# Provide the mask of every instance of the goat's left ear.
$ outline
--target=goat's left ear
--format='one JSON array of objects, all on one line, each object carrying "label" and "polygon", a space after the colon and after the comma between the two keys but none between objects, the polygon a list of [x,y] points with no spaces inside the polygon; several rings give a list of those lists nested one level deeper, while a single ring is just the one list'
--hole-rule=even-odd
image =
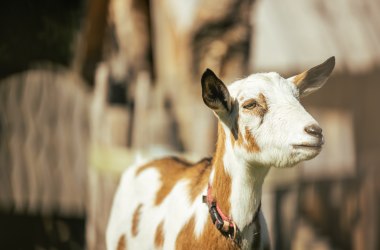
[{"label": "goat's left ear", "polygon": [[229,113],[232,108],[232,99],[227,88],[223,82],[218,78],[212,70],[206,69],[202,76],[201,80],[202,88],[202,97],[205,104],[220,116],[223,113]]},{"label": "goat's left ear", "polygon": [[314,67],[300,74],[294,76],[288,79],[295,84],[298,88],[300,92],[300,96],[303,97],[308,95],[314,92],[323,86],[326,82],[333,70],[335,65],[335,57],[331,57],[321,64]]}]

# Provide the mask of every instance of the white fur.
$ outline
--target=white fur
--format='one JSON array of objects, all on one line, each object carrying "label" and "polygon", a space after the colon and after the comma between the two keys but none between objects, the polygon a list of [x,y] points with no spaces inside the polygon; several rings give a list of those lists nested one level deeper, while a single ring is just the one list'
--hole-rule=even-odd
[{"label": "white fur", "polygon": [[[132,235],[130,226],[126,228],[126,225],[131,225],[133,214],[139,204],[144,204],[143,209],[152,208],[155,198],[156,192],[160,185],[160,175],[158,171],[152,168],[143,172],[135,179],[135,173],[139,166],[134,166],[126,171],[123,175],[115,196],[106,233],[107,249],[116,249],[120,236],[124,234],[129,238]],[[126,241],[127,243],[133,246],[133,242]],[[149,233],[145,235],[149,238]],[[144,186],[144,190],[140,188]],[[149,183],[149,186],[144,184]]]}]

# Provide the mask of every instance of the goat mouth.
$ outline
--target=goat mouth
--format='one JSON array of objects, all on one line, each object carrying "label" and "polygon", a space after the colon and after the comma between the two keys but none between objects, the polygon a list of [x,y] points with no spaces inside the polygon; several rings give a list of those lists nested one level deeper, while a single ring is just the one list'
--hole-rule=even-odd
[{"label": "goat mouth", "polygon": [[298,149],[305,149],[316,150],[320,150],[322,148],[323,144],[324,143],[319,143],[317,144],[297,144],[293,145],[293,148]]}]

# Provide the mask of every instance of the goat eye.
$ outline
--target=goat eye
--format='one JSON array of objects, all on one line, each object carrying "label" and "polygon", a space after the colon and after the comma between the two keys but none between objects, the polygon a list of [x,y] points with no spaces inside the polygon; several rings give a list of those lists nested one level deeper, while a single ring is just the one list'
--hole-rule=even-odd
[{"label": "goat eye", "polygon": [[253,101],[250,101],[242,106],[244,107],[242,108],[247,109],[252,109],[256,107],[257,106],[257,102],[255,100],[251,100]]}]

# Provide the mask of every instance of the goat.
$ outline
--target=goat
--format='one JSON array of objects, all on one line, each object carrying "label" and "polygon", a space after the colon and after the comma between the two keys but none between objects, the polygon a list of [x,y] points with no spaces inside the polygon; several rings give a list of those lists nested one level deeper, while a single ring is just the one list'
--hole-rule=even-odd
[{"label": "goat", "polygon": [[213,159],[205,159],[194,164],[172,157],[155,160],[140,166],[134,166],[127,169],[122,176],[120,184],[115,195],[106,235],[107,246],[108,250],[135,249],[269,249],[269,238],[264,218],[260,209],[263,181],[271,167],[282,168],[291,167],[302,161],[311,159],[320,153],[324,142],[322,130],[316,121],[300,104],[300,99],[322,87],[330,75],[335,65],[335,58],[331,57],[321,64],[293,77],[286,79],[274,72],[254,74],[233,83],[228,87],[208,68],[204,73],[201,79],[203,101],[214,113],[218,119],[218,136],[216,150]]}]

